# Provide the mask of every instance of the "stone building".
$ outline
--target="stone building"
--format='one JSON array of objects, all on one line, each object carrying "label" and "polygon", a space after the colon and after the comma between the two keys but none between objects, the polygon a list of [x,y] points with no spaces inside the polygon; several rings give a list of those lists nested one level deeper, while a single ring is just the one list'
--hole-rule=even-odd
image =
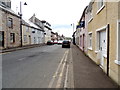
[{"label": "stone building", "polygon": [[10,1],[9,2],[4,1],[6,2],[2,1],[0,1],[0,49],[5,49],[9,48],[18,47],[20,46],[20,17],[11,10],[11,1],[9,0],[6,1]]}]

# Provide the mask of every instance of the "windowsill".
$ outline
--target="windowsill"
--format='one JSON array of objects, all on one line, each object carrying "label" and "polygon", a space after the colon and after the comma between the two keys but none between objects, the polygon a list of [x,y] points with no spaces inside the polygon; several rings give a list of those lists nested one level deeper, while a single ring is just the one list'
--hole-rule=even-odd
[{"label": "windowsill", "polygon": [[104,9],[105,5],[103,5],[97,12],[96,14],[98,14]]},{"label": "windowsill", "polygon": [[120,65],[120,60],[114,60],[114,63],[118,65]]},{"label": "windowsill", "polygon": [[102,55],[104,56],[102,57],[107,58],[107,55],[105,54]]},{"label": "windowsill", "polygon": [[93,16],[88,22],[89,23],[93,20]]},{"label": "windowsill", "polygon": [[92,34],[92,32],[88,32],[88,34]]},{"label": "windowsill", "polygon": [[99,51],[96,50],[95,53],[97,54]]},{"label": "windowsill", "polygon": [[88,47],[89,50],[92,50],[92,47]]}]

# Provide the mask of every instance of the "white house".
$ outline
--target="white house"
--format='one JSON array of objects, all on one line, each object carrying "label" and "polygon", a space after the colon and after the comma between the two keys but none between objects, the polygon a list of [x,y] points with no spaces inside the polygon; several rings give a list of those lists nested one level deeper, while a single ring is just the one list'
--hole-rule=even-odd
[{"label": "white house", "polygon": [[45,43],[47,43],[47,41],[51,40],[52,34],[51,33],[52,31],[51,26],[48,22],[43,20],[44,21],[40,21],[43,23],[45,34]]}]

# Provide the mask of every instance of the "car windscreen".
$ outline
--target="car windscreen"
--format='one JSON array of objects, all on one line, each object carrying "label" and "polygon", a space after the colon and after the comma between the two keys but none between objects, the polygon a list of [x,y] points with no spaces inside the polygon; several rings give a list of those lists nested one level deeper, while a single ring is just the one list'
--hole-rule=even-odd
[{"label": "car windscreen", "polygon": [[70,42],[68,41],[63,41],[64,44],[68,44]]}]

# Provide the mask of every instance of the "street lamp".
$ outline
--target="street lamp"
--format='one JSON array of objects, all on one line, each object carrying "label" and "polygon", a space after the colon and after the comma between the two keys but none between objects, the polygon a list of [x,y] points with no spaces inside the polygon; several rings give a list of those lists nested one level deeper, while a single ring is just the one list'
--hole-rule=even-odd
[{"label": "street lamp", "polygon": [[[20,0],[20,14],[19,12],[20,18],[20,29],[21,41],[21,48],[22,46],[22,2]],[[24,4],[25,5],[27,5],[26,1]]]},{"label": "street lamp", "polygon": [[74,23],[70,25],[73,26],[73,34],[74,32]]}]

